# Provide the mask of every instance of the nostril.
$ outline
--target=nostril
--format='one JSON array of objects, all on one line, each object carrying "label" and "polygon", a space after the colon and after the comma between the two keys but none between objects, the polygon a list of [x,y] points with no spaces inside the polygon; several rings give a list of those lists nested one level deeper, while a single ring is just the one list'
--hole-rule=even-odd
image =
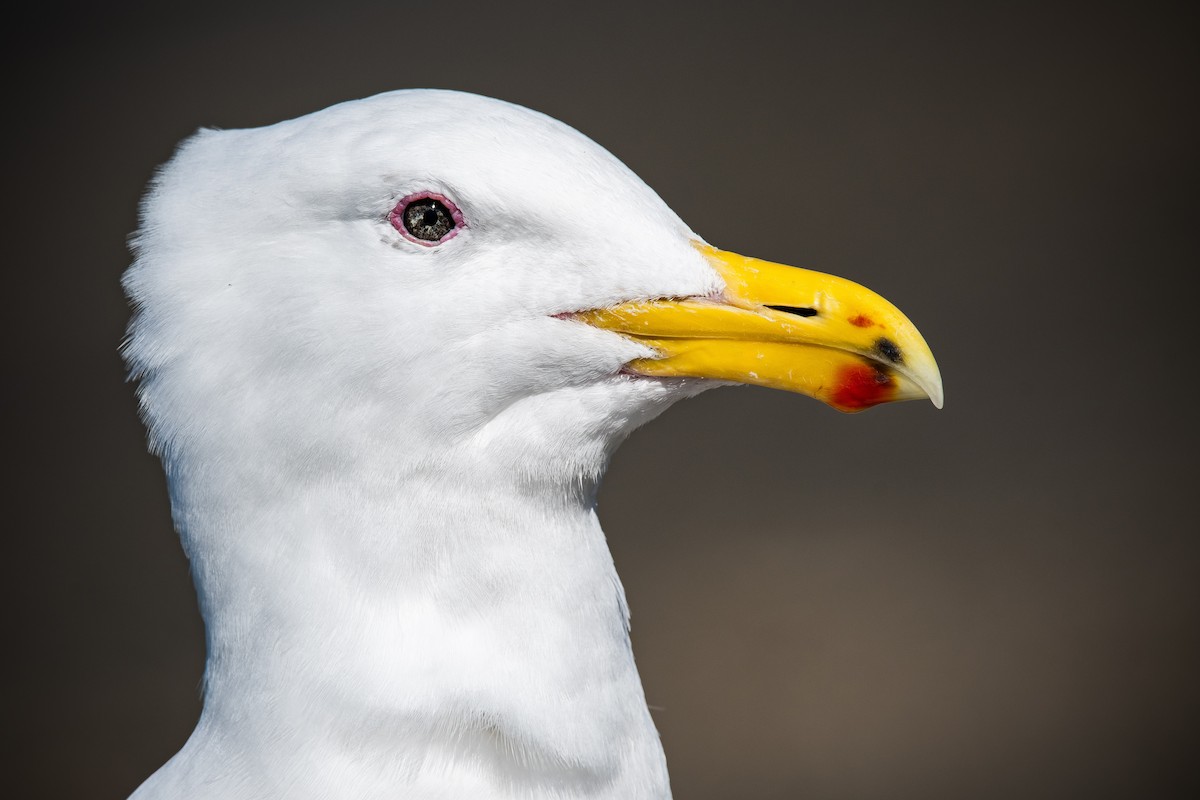
[{"label": "nostril", "polygon": [[819,313],[816,309],[809,307],[798,307],[783,305],[768,305],[765,307],[775,310],[791,314],[802,317],[813,317]]}]

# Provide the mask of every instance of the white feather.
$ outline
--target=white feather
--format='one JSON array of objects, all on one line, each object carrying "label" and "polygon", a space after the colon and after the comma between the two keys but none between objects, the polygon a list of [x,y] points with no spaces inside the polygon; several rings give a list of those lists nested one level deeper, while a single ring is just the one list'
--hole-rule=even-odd
[{"label": "white feather", "polygon": [[[385,94],[261,129],[201,132],[184,143],[148,193],[125,287],[136,308],[126,349],[152,442],[168,473],[174,518],[193,570],[208,636],[203,715],[187,745],[136,792],[136,798],[662,798],[670,795],[664,758],[630,651],[626,601],[594,509],[597,485],[612,451],[627,433],[707,382],[632,379],[618,370],[645,350],[622,337],[554,315],[638,298],[710,294],[721,281],[690,244],[697,238],[646,185],[603,149],[558,121],[500,101],[451,92],[408,91]],[[419,189],[444,193],[462,208],[467,229],[435,248],[401,238],[386,216],[400,198]]]}]

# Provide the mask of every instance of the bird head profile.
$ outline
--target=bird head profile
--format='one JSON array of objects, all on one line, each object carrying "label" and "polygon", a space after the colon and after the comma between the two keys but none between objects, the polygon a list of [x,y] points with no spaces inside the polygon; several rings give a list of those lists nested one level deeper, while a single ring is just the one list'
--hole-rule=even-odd
[{"label": "bird head profile", "polygon": [[147,192],[124,285],[135,310],[125,348],[152,447],[167,473],[174,521],[191,564],[206,630],[205,704],[197,728],[182,750],[139,789],[135,797],[669,798],[665,761],[630,651],[626,601],[595,513],[597,486],[612,453],[627,434],[677,401],[717,385],[754,384],[803,393],[845,412],[917,397],[942,405],[942,381],[928,345],[905,315],[877,294],[846,279],[724,252],[702,240],[619,160],[567,125],[517,105],[455,91],[409,90],[385,93],[256,130],[203,130],[184,142]]}]

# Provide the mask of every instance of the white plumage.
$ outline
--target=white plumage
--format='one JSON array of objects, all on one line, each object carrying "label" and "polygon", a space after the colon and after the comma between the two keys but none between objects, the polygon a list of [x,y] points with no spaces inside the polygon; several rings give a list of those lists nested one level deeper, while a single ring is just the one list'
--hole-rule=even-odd
[{"label": "white plumage", "polygon": [[[136,798],[664,798],[670,793],[663,754],[629,649],[627,605],[594,510],[597,485],[611,452],[630,430],[713,381],[630,376],[624,365],[656,353],[644,342],[574,320],[571,313],[646,298],[715,297],[725,284],[694,244],[698,237],[640,180],[604,150],[560,122],[503,102],[451,92],[403,91],[348,103],[296,120],[256,130],[203,131],[187,141],[160,174],[146,200],[125,287],[137,307],[126,348],[151,438],[168,474],[174,519],[193,570],[208,636],[203,715],[187,745],[136,792]],[[399,199],[424,191],[454,200],[464,219],[460,234],[432,248],[412,240],[388,220]]]}]

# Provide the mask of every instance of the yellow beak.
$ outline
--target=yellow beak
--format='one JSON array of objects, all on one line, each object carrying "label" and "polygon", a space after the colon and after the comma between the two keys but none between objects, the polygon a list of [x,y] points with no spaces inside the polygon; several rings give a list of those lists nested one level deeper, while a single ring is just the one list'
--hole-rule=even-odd
[{"label": "yellow beak", "polygon": [[941,375],[927,343],[906,316],[881,296],[853,282],[827,274],[749,258],[697,243],[697,247],[725,281],[725,291],[718,297],[639,301],[580,313],[577,318],[592,325],[624,334],[655,349],[659,357],[634,360],[627,369],[648,376],[707,378],[759,385],[807,394],[843,411],[854,412],[882,403],[928,397],[938,409],[943,405]]}]

